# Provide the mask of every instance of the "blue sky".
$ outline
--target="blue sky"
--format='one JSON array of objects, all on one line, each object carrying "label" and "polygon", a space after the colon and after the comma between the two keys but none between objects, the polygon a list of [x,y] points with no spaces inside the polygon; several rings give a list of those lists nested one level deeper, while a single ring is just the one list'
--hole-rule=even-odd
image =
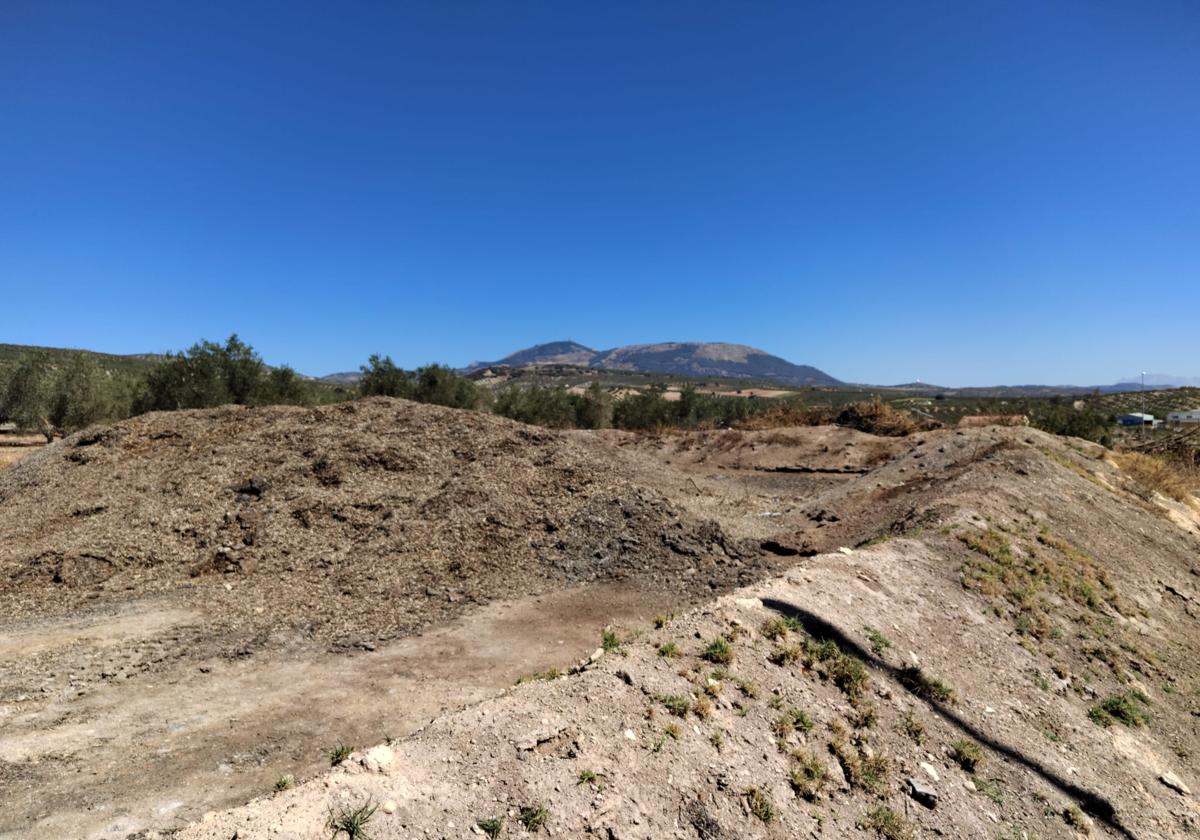
[{"label": "blue sky", "polygon": [[407,365],[492,358],[533,343],[568,337],[598,347],[676,339],[746,342],[853,382],[1106,383],[1143,369],[1200,376],[1200,5],[1186,0],[1155,2],[605,3],[5,2],[0,5],[0,341],[130,352],[166,350],[237,331],[272,361],[315,374],[353,368],[378,350]]}]

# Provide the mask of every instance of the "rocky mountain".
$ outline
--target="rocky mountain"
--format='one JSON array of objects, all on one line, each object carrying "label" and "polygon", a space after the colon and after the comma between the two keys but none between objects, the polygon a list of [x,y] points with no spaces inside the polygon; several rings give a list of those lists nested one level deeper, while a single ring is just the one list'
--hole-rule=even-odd
[{"label": "rocky mountain", "polygon": [[475,362],[467,368],[472,371],[495,366],[525,367],[534,365],[569,364],[602,369],[648,372],[700,377],[767,379],[790,385],[840,385],[840,381],[815,367],[795,364],[756,348],[744,345],[712,342],[677,342],[630,345],[597,351],[573,341],[559,341],[534,346],[509,355],[495,362]]}]

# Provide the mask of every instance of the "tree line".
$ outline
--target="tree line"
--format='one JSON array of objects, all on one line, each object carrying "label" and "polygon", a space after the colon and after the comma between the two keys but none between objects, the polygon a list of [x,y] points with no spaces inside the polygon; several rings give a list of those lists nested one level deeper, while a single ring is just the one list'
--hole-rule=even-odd
[{"label": "tree line", "polygon": [[[223,343],[202,340],[182,352],[170,353],[141,372],[104,368],[94,354],[74,353],[67,356],[27,353],[5,375],[0,371],[0,422],[11,422],[23,430],[41,432],[48,440],[97,423],[110,422],[151,411],[205,408],[228,404],[253,405],[315,405],[368,396],[391,396],[456,408],[488,411],[517,421],[554,428],[649,430],[667,428],[703,428],[754,425],[790,425],[834,422],[857,427],[855,419],[877,433],[902,433],[914,426],[911,416],[876,401],[856,403],[854,416],[848,419],[828,408],[808,407],[789,399],[764,399],[703,393],[689,385],[669,395],[663,387],[652,387],[617,399],[596,381],[584,389],[514,384],[495,392],[443,365],[433,364],[411,370],[402,369],[388,356],[372,355],[361,369],[356,389],[303,378],[288,366],[268,367],[253,348],[233,334]],[[1022,406],[1038,429],[1109,443],[1112,418],[1090,409],[1081,412],[1057,399],[1030,401]]]}]

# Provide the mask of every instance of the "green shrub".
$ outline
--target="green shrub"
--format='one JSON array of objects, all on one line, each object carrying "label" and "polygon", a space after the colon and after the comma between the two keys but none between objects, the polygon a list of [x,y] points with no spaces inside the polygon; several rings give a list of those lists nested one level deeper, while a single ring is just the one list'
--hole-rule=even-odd
[{"label": "green shrub", "polygon": [[1118,723],[1131,728],[1141,726],[1149,722],[1150,716],[1143,706],[1150,701],[1141,692],[1128,692],[1124,694],[1109,697],[1089,710],[1089,718],[1098,725],[1105,727]]},{"label": "green shrub", "polygon": [[980,745],[968,739],[958,739],[950,744],[950,750],[951,758],[969,773],[973,773],[983,761],[984,755]]}]

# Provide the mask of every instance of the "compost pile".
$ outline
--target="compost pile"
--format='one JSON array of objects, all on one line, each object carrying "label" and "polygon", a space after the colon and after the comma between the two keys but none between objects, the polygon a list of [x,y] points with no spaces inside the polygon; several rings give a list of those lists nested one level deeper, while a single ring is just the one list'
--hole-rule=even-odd
[{"label": "compost pile", "polygon": [[600,439],[530,427],[489,415],[379,398],[320,408],[262,407],[155,413],[67,437],[0,476],[0,608],[13,617],[35,617],[152,594],[183,595],[242,636],[266,637],[282,629],[341,644],[396,637],[455,614],[468,605],[589,581],[631,579],[678,592],[684,600],[747,583],[766,571],[764,558],[727,537],[716,523],[689,517],[662,496],[628,478],[620,453]]}]

